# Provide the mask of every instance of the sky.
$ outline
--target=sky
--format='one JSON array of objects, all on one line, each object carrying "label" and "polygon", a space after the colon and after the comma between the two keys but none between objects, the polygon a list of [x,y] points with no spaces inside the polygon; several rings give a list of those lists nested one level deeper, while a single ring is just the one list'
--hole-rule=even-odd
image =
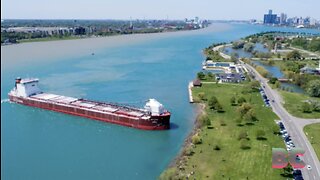
[{"label": "sky", "polygon": [[320,20],[320,0],[156,0],[69,0],[1,0],[1,19],[130,19],[130,17],[133,19],[176,19],[193,18],[197,15],[200,19],[221,20],[244,20],[255,19],[262,20],[265,13],[271,8],[275,14],[285,13],[290,17],[299,16],[305,17],[309,16]]}]

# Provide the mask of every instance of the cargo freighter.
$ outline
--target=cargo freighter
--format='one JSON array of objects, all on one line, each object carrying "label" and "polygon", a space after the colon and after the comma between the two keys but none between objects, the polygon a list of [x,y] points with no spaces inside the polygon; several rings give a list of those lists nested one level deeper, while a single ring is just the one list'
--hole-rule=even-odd
[{"label": "cargo freighter", "polygon": [[143,108],[138,108],[130,106],[115,104],[117,103],[102,102],[70,97],[42,92],[38,86],[39,79],[32,78],[26,79],[16,78],[15,82],[15,86],[8,94],[10,101],[29,106],[31,106],[54,111],[88,118],[116,124],[140,129],[147,130],[161,130],[170,129],[170,119],[171,113],[165,109],[161,103],[154,99],[149,99]]}]

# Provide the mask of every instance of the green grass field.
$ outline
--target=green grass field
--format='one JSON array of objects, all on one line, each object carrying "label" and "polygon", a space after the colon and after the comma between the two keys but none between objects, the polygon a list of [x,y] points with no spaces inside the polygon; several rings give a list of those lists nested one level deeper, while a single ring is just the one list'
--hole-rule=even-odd
[{"label": "green grass field", "polygon": [[[195,100],[199,102],[198,94],[203,92],[208,99],[212,95],[216,96],[218,100],[223,107],[225,111],[224,113],[218,113],[206,108],[206,111],[212,123],[213,129],[209,129],[205,126],[199,130],[199,134],[202,140],[202,144],[197,145],[193,148],[194,154],[191,156],[184,156],[185,162],[178,162],[176,167],[170,168],[167,173],[163,173],[161,177],[164,179],[168,178],[168,174],[177,178],[177,176],[184,177],[191,173],[191,177],[197,179],[233,179],[237,180],[242,179],[287,179],[280,175],[283,171],[282,169],[271,169],[272,147],[284,148],[284,144],[281,137],[273,133],[273,129],[279,129],[274,120],[279,119],[270,108],[265,107],[260,94],[257,92],[242,94],[242,89],[246,87],[229,84],[203,84],[202,88],[193,88],[193,95]],[[243,96],[253,106],[258,120],[252,125],[243,124],[243,126],[239,126],[236,120],[239,116],[236,110],[238,106],[231,106],[230,99],[233,95],[237,97]],[[238,138],[239,133],[244,131],[248,133],[250,149],[244,150],[240,148],[240,142]],[[256,131],[261,129],[266,132],[266,140],[256,140]],[[215,144],[221,146],[221,150],[214,150]],[[221,125],[222,120],[226,125]],[[182,167],[185,170],[177,170]]]},{"label": "green grass field", "polygon": [[311,113],[303,113],[303,110],[302,112],[301,107],[302,103],[306,100],[310,100],[311,99],[320,101],[320,98],[312,98],[308,96],[302,94],[289,92],[283,91],[279,91],[281,94],[285,103],[284,102],[284,106],[287,111],[294,116],[304,118],[320,118],[320,112],[316,112],[314,111]]},{"label": "green grass field", "polygon": [[320,134],[320,123],[318,123],[314,124],[308,125],[304,127],[304,131],[306,134],[316,153],[319,160],[320,160],[320,138],[319,140]]}]

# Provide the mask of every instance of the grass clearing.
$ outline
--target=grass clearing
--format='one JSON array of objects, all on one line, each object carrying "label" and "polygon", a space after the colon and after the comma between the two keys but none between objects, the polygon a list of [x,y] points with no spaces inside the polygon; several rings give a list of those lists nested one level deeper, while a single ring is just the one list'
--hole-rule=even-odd
[{"label": "grass clearing", "polygon": [[309,140],[313,147],[317,155],[318,159],[320,159],[320,138],[319,140],[320,134],[320,123],[315,123],[317,124],[311,124],[304,127],[304,131]]},{"label": "grass clearing", "polygon": [[288,112],[294,116],[302,118],[320,118],[320,112],[313,111],[310,113],[303,113],[302,109],[301,108],[302,103],[307,100],[315,100],[320,101],[320,98],[309,97],[309,96],[302,94],[289,92],[283,91],[279,91],[282,96],[285,103],[283,105]]},{"label": "grass clearing", "polygon": [[[206,111],[211,121],[212,129],[208,129],[206,126],[199,129],[198,134],[202,138],[202,143],[194,146],[193,150],[194,154],[191,156],[183,156],[184,161],[177,162],[174,173],[172,168],[170,168],[170,173],[175,175],[175,177],[182,177],[184,180],[188,175],[197,179],[275,179],[287,179],[280,175],[283,171],[282,169],[271,169],[272,155],[272,147],[284,148],[284,144],[281,137],[273,133],[278,127],[274,121],[279,118],[274,114],[270,108],[265,107],[260,94],[257,92],[243,94],[242,90],[247,87],[230,84],[203,84],[201,88],[193,88],[193,96],[196,101],[200,101],[198,94],[203,92],[208,100],[214,94],[226,112],[222,113],[213,112],[206,106]],[[230,98],[234,95],[237,99],[242,96],[252,105],[258,120],[251,125],[244,124],[240,127],[236,121],[240,115],[236,110],[238,106],[231,106]],[[250,149],[244,150],[240,148],[242,142],[237,139],[241,132],[247,132],[248,136]],[[266,140],[256,140],[256,132],[261,129],[265,131],[265,136]],[[216,145],[220,146],[220,150],[215,150]],[[222,125],[222,121],[227,125]]]}]

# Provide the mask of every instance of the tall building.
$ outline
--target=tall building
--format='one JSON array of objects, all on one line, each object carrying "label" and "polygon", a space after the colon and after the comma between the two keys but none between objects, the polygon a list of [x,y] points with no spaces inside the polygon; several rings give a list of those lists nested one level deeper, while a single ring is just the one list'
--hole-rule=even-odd
[{"label": "tall building", "polygon": [[310,21],[310,25],[313,26],[315,26],[317,22],[316,19],[312,18]]},{"label": "tall building", "polygon": [[272,10],[269,10],[269,13],[264,15],[264,24],[277,24],[277,15],[276,14],[272,14]]},{"label": "tall building", "polygon": [[287,15],[283,13],[281,13],[280,16],[280,23],[281,25],[286,24],[287,19]]}]

